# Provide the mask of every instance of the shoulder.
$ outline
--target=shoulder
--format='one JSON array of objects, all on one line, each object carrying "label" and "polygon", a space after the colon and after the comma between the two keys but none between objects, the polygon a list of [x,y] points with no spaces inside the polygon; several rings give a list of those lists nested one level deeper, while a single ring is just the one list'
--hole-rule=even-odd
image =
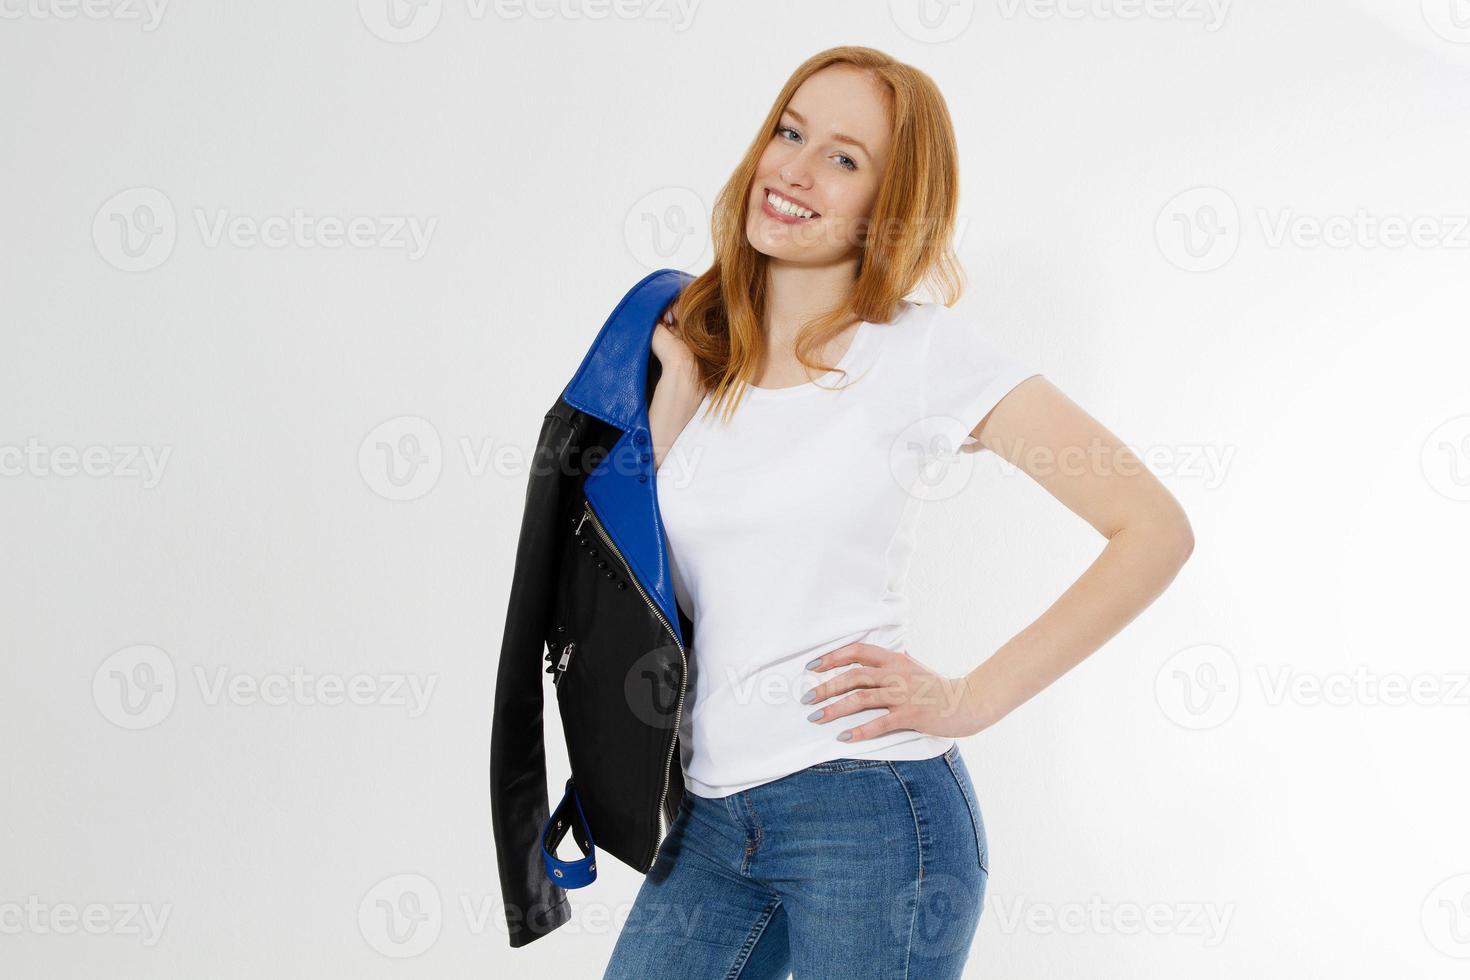
[{"label": "shoulder", "polygon": [[927,303],[929,313],[915,316],[917,340],[920,346],[920,357],[934,371],[943,373],[957,367],[970,369],[1006,361],[1008,356],[1002,347],[995,342],[993,334],[973,311]]},{"label": "shoulder", "polygon": [[903,299],[888,322],[876,324],[874,332],[881,336],[885,349],[896,355],[904,351],[918,356],[926,345],[929,329],[949,310],[936,303]]},{"label": "shoulder", "polygon": [[918,333],[927,337],[939,334],[976,333],[981,332],[980,325],[968,310],[933,302],[927,302],[917,306],[911,314]]},{"label": "shoulder", "polygon": [[937,323],[948,322],[952,312],[936,303],[903,299],[886,322],[873,321],[865,325],[867,357],[883,364],[883,374],[910,386],[915,383],[924,370],[923,366],[929,346],[930,332]]}]

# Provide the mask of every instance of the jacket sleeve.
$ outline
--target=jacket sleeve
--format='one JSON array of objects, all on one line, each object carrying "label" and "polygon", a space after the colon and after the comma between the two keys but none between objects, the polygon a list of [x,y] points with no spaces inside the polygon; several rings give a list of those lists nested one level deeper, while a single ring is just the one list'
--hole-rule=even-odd
[{"label": "jacket sleeve", "polygon": [[553,412],[545,416],[533,459],[518,544],[495,686],[490,758],[491,808],[497,859],[510,946],[523,947],[567,922],[572,914],[565,890],[547,878],[541,855],[540,832],[549,818],[543,727],[543,653],[557,575],[556,531],[563,483],[562,472],[572,431],[569,421]]}]

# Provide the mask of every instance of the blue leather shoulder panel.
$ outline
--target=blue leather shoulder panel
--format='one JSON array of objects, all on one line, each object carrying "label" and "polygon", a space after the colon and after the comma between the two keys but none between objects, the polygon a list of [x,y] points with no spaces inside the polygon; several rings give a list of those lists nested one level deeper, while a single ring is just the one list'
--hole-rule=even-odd
[{"label": "blue leather shoulder panel", "polygon": [[575,408],[623,430],[623,434],[585,480],[583,489],[596,515],[652,601],[657,605],[682,645],[683,639],[667,558],[667,543],[658,509],[652,448],[645,397],[653,332],[660,314],[694,277],[676,269],[662,269],[643,278],[627,292],[602,327],[579,368],[563,392],[562,399]]}]

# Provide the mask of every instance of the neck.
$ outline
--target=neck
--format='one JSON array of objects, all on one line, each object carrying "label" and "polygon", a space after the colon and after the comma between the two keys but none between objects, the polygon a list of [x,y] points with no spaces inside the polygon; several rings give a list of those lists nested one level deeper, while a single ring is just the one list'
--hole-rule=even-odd
[{"label": "neck", "polygon": [[779,350],[790,350],[802,327],[817,316],[838,305],[847,298],[857,273],[859,258],[853,257],[829,265],[817,266],[797,265],[772,259],[767,262],[765,299],[764,328],[768,343]]}]

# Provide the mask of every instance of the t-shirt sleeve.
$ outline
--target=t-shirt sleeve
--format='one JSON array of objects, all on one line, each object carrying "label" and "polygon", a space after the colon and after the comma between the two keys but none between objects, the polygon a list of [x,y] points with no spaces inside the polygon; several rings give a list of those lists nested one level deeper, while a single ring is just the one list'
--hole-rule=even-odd
[{"label": "t-shirt sleeve", "polygon": [[[986,338],[978,325],[963,319],[940,316],[930,318],[920,358],[920,408],[926,441],[933,452],[944,455],[960,451],[974,429],[1000,400],[1022,381],[1042,373],[1026,360],[1001,351]],[[968,452],[979,446],[972,442],[965,448]]]}]

